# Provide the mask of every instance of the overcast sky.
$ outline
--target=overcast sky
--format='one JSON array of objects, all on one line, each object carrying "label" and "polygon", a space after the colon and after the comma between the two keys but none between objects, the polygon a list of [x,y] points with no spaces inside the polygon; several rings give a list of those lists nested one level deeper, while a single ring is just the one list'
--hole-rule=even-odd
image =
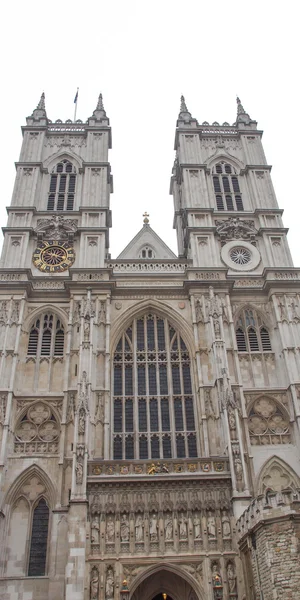
[{"label": "overcast sky", "polygon": [[1,56],[2,60],[1,139],[2,186],[0,220],[2,227],[6,224],[6,207],[10,203],[15,174],[14,161],[18,161],[21,142],[20,127],[36,106],[42,91],[46,93],[46,109],[50,120],[73,118],[76,87],[79,91],[77,118],[85,121],[95,108],[99,91],[103,93],[104,105],[112,127],[113,149],[110,154],[115,191],[111,198],[113,225],[110,234],[112,259],[116,257],[142,226],[142,214],[146,209],[150,214],[150,225],[176,253],[176,237],[173,228],[173,203],[168,189],[174,154],[174,136],[181,94],[185,95],[188,110],[200,121],[234,122],[236,114],[236,95],[240,96],[245,109],[264,131],[263,143],[269,164],[273,165],[272,176],[280,208],[284,209],[284,225],[290,228],[289,240],[296,267],[300,265],[299,222],[300,187],[298,183],[300,126],[299,77],[299,3],[288,0],[282,3],[267,0],[250,2],[185,0],[117,0],[53,1],[48,3],[20,1],[2,4]]}]

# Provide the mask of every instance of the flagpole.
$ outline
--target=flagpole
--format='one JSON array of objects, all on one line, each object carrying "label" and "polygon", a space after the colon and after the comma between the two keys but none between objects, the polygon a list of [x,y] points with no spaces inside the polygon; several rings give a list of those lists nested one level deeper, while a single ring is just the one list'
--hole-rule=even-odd
[{"label": "flagpole", "polygon": [[76,97],[75,105],[74,114],[74,123],[76,120],[77,110],[78,94],[79,88],[77,88]]}]

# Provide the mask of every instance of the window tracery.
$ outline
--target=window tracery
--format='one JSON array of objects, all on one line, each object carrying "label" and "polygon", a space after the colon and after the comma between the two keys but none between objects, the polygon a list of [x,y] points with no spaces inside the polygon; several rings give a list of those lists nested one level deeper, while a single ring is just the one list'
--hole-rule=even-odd
[{"label": "window tracery", "polygon": [[114,355],[113,378],[114,409],[113,424],[113,455],[115,459],[190,457],[197,457],[196,431],[189,354],[183,340],[167,320],[152,314],[148,314],[134,320],[120,338]]},{"label": "window tracery", "polygon": [[242,211],[244,210],[242,198],[236,169],[223,161],[214,166],[212,170],[212,176],[216,202],[217,210]]},{"label": "window tracery", "polygon": [[22,417],[17,423],[15,431],[15,441],[14,446],[15,452],[19,454],[54,453],[58,453],[58,442],[60,427],[56,417],[52,409],[43,402],[39,402],[30,406]]},{"label": "window tracery", "polygon": [[155,253],[151,247],[149,246],[145,246],[140,250],[139,254],[139,258],[146,259],[151,259],[155,258]]},{"label": "window tracery", "polygon": [[256,445],[283,444],[291,442],[291,438],[289,425],[289,421],[286,417],[283,411],[273,399],[269,398],[259,398],[253,405],[248,418],[248,424],[251,444]]},{"label": "window tracery", "polygon": [[48,539],[49,513],[49,509],[45,499],[41,498],[33,511],[33,515],[31,533],[28,572],[28,576],[43,576],[46,572],[46,562]]},{"label": "window tracery", "polygon": [[32,326],[30,331],[27,354],[39,358],[45,356],[63,356],[64,352],[64,327],[59,318],[52,314],[47,313],[40,315]]},{"label": "window tracery", "polygon": [[74,207],[74,201],[76,181],[76,170],[70,161],[64,160],[56,165],[51,175],[49,188],[47,210],[50,211],[65,211],[63,210],[71,211]]},{"label": "window tracery", "polygon": [[272,351],[270,337],[268,329],[263,322],[260,316],[252,309],[244,309],[238,318],[236,330],[236,337],[237,347],[239,352],[268,352]]}]

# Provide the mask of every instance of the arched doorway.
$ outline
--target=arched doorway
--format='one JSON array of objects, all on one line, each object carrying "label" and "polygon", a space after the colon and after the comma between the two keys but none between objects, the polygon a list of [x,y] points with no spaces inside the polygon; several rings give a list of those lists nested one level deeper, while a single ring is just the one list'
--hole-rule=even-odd
[{"label": "arched doorway", "polygon": [[196,589],[197,585],[195,581],[193,585],[190,581],[191,577],[188,573],[183,574],[182,570],[175,567],[163,566],[159,568],[152,569],[143,574],[135,584],[130,600],[202,600],[202,596]]}]

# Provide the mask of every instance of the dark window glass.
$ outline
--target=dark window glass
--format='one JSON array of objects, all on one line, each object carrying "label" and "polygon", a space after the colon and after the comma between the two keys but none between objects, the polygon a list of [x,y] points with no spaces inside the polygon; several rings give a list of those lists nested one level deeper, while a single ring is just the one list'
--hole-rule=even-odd
[{"label": "dark window glass", "polygon": [[130,396],[133,395],[133,387],[132,370],[132,366],[130,365],[126,365],[125,368],[125,394],[126,396]]},{"label": "dark window glass", "polygon": [[52,333],[50,329],[45,329],[47,330],[44,330],[42,338],[41,355],[45,356],[49,356],[51,353],[51,343]]},{"label": "dark window glass", "polygon": [[74,193],[75,191],[75,187],[76,177],[75,175],[71,175],[69,179],[69,183],[68,190],[69,193]]},{"label": "dark window glass", "polygon": [[168,399],[161,399],[161,412],[162,430],[165,431],[170,431],[170,422],[169,407],[169,403]]},{"label": "dark window glass", "polygon": [[175,423],[175,427],[176,431],[181,431],[184,429],[183,422],[182,402],[181,399],[174,399],[174,403]]},{"label": "dark window glass", "polygon": [[147,322],[147,344],[148,350],[152,350],[155,349],[154,329],[154,323],[153,319],[148,319]]},{"label": "dark window glass", "polygon": [[213,178],[214,190],[216,193],[221,192],[220,181],[219,183],[219,178],[218,176],[214,176]]},{"label": "dark window glass", "polygon": [[137,321],[137,346],[138,350],[144,350],[145,346],[144,341],[144,321],[145,320],[141,319]]},{"label": "dark window glass", "polygon": [[141,395],[145,395],[146,393],[145,373],[145,367],[142,365],[138,365],[138,394]]},{"label": "dark window glass", "polygon": [[74,197],[75,196],[68,194],[67,201],[67,210],[73,210],[74,202]]},{"label": "dark window glass", "polygon": [[187,394],[191,394],[192,392],[191,382],[190,371],[190,366],[186,364],[185,363],[182,367],[183,379],[184,389],[184,393]]},{"label": "dark window glass", "polygon": [[59,211],[63,211],[64,209],[64,195],[59,194],[57,202],[57,210]]},{"label": "dark window glass", "polygon": [[60,163],[58,164],[56,169],[57,173],[62,173],[63,171],[63,165],[64,164]]},{"label": "dark window glass", "polygon": [[233,201],[231,195],[226,195],[226,202],[227,210],[234,210]]},{"label": "dark window glass", "polygon": [[160,350],[164,350],[165,348],[165,341],[164,324],[163,320],[159,319],[157,321],[157,331],[158,345],[158,349]]},{"label": "dark window glass", "polygon": [[187,398],[185,401],[185,407],[186,425],[186,430],[191,431],[195,430],[194,411],[192,398]]},{"label": "dark window glass", "polygon": [[232,173],[232,169],[230,165],[228,164],[225,165],[225,170],[226,174],[230,174]]},{"label": "dark window glass", "polygon": [[158,394],[157,393],[156,376],[156,365],[154,365],[150,364],[149,366],[148,364],[148,368],[149,388],[149,394],[154,395]]},{"label": "dark window glass", "polygon": [[47,549],[49,515],[49,509],[44,499],[41,499],[34,510],[33,515],[30,549],[28,576],[45,576]]},{"label": "dark window glass", "polygon": [[172,373],[173,389],[173,393],[176,394],[180,394],[181,392],[180,379],[180,375],[179,366],[175,365],[172,365]]},{"label": "dark window glass", "polygon": [[185,443],[183,435],[177,434],[176,437],[176,441],[177,457],[180,458],[185,458]]},{"label": "dark window glass", "polygon": [[261,341],[263,351],[272,351],[271,344],[268,330],[264,327],[261,327],[260,331]]},{"label": "dark window glass", "polygon": [[166,365],[159,365],[160,388],[160,393],[161,395],[168,394],[168,386],[167,373],[167,369]]},{"label": "dark window glass", "polygon": [[236,207],[238,211],[243,211],[244,209],[242,200],[241,196],[237,195],[235,196],[236,206]]},{"label": "dark window glass", "polygon": [[54,208],[55,196],[52,194],[50,194],[48,198],[47,210],[50,211],[54,210]]},{"label": "dark window glass", "polygon": [[158,406],[157,399],[151,399],[150,402],[150,430],[153,431],[158,431]]},{"label": "dark window glass", "polygon": [[236,331],[236,338],[238,351],[242,352],[246,352],[246,342],[245,335],[243,329],[239,328]]},{"label": "dark window glass", "polygon": [[115,365],[114,370],[114,395],[122,395],[122,367],[118,365]]},{"label": "dark window glass", "polygon": [[189,434],[188,437],[188,450],[189,456],[190,458],[194,458],[197,457],[197,452],[196,435],[194,434]]},{"label": "dark window glass", "polygon": [[171,446],[171,441],[170,436],[163,435],[163,458],[170,458],[172,457]]},{"label": "dark window glass", "polygon": [[147,419],[146,404],[146,400],[140,398],[138,406],[139,408],[138,413],[139,411],[139,431],[147,431]]},{"label": "dark window glass", "polygon": [[255,329],[253,328],[249,328],[248,331],[248,336],[250,351],[259,351],[259,348],[257,334]]},{"label": "dark window glass", "polygon": [[222,197],[223,196],[217,195],[216,198],[217,209],[220,210],[224,210],[224,205]]},{"label": "dark window glass", "polygon": [[125,432],[129,432],[133,431],[133,403],[132,399],[127,399],[125,403]]},{"label": "dark window glass", "polygon": [[122,459],[122,440],[121,436],[115,436],[114,441],[114,460],[117,460]]},{"label": "dark window glass", "polygon": [[224,177],[222,178],[223,184],[223,188],[225,193],[231,191],[228,177]]},{"label": "dark window glass", "polygon": [[117,432],[122,432],[123,429],[122,424],[122,400],[116,399],[114,401],[114,431]]},{"label": "dark window glass", "polygon": [[146,436],[141,436],[139,440],[139,458],[142,459],[147,459],[148,457],[148,442]]},{"label": "dark window glass", "polygon": [[220,174],[221,172],[222,174],[222,167],[219,163],[217,166],[216,164],[216,173]]},{"label": "dark window glass", "polygon": [[67,173],[71,173],[72,171],[72,164],[68,162],[66,165],[66,169],[65,169]]},{"label": "dark window glass", "polygon": [[64,193],[66,188],[66,175],[61,175],[59,185],[59,191],[60,193]]},{"label": "dark window glass", "polygon": [[36,355],[37,353],[38,341],[39,331],[34,325],[30,332],[27,355]]},{"label": "dark window glass", "polygon": [[55,341],[54,355],[63,355],[64,351],[64,333],[63,329],[59,329],[56,334]]},{"label": "dark window glass", "polygon": [[134,458],[134,443],[133,436],[127,436],[125,442],[125,458],[129,460]]},{"label": "dark window glass", "polygon": [[159,440],[158,436],[152,436],[151,439],[151,458],[158,458],[160,457],[159,444]]},{"label": "dark window glass", "polygon": [[237,177],[232,177],[232,184],[234,192],[235,192],[239,193],[240,191],[239,185]]},{"label": "dark window glass", "polygon": [[56,191],[57,179],[57,175],[51,175],[50,184],[49,192],[51,193],[55,193]]}]

